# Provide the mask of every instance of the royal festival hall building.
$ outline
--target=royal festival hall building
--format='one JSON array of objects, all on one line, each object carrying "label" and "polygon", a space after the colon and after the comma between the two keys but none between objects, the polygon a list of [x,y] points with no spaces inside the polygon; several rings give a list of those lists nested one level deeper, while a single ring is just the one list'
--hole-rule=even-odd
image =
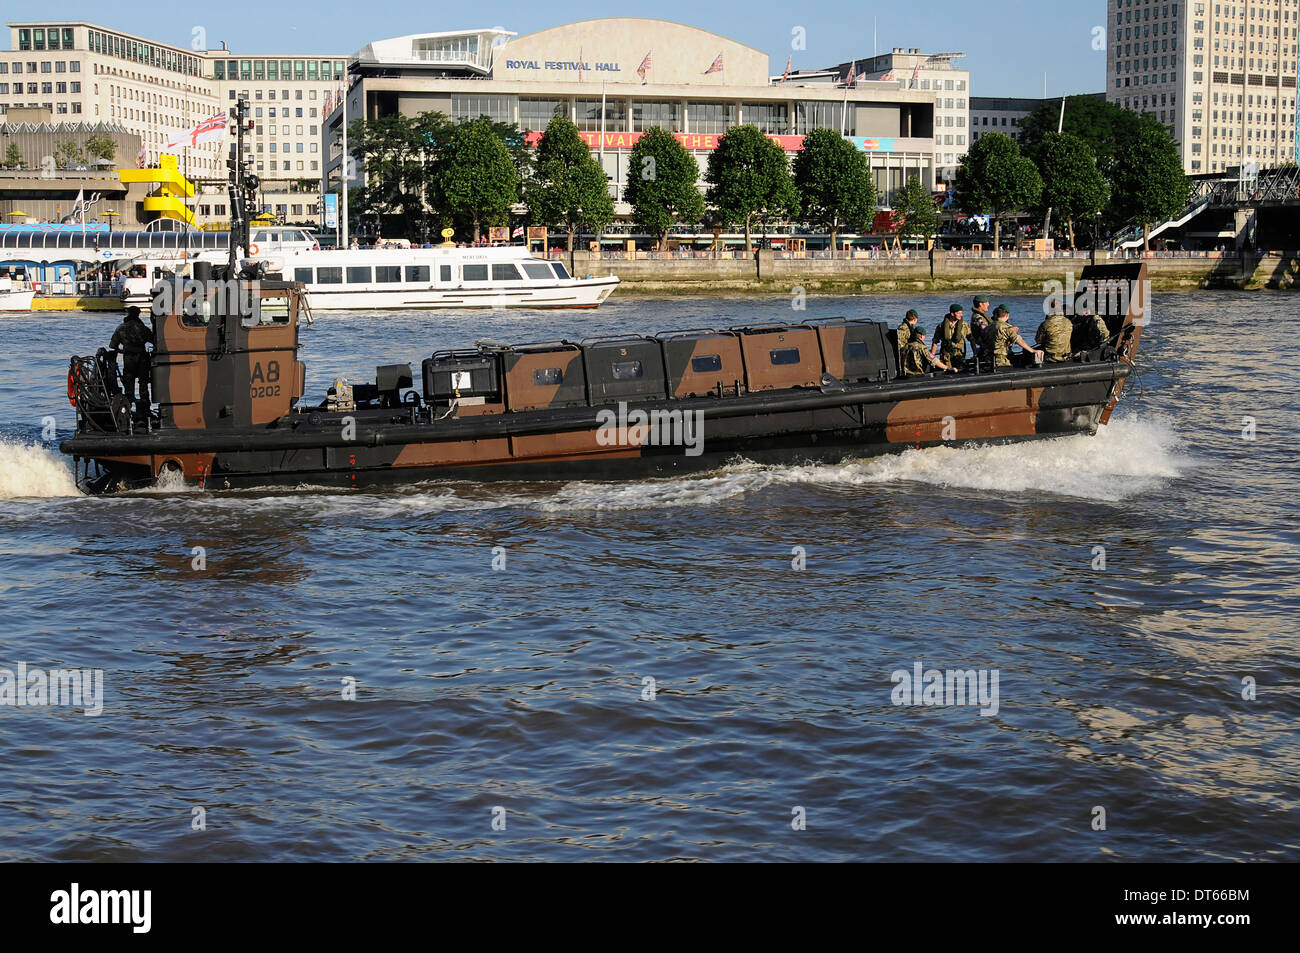
[{"label": "royal festival hall building", "polygon": [[[931,189],[935,181],[934,91],[901,88],[897,82],[863,81],[848,89],[822,74],[822,79],[783,78],[784,62],[774,74],[766,53],[714,33],[669,21],[635,18],[604,18],[570,23],[520,37],[500,28],[410,35],[368,43],[348,63],[347,121],[438,111],[456,120],[485,116],[515,124],[536,138],[555,115],[571,117],[610,177],[618,216],[630,212],[622,200],[630,148],[647,128],[658,126],[675,133],[703,169],[719,138],[733,125],[754,124],[794,154],[810,130],[827,127],[842,133],[869,156],[881,205],[891,205],[894,193],[914,174]],[[343,106],[337,106],[324,120],[322,153],[326,158],[321,190],[337,192],[341,183]],[[364,168],[355,169],[354,187],[364,175]]]}]

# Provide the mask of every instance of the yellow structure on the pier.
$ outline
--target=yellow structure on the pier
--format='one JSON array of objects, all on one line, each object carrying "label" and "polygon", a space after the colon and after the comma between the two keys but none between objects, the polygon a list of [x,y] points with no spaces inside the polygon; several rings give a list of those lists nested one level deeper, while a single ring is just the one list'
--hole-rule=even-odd
[{"label": "yellow structure on the pier", "polygon": [[139,183],[158,184],[158,189],[143,199],[143,207],[146,212],[156,212],[161,217],[173,218],[191,225],[196,225],[196,218],[183,199],[193,197],[197,191],[194,185],[178,171],[176,157],[168,154],[162,154],[158,168],[126,169],[117,171],[123,184]]}]

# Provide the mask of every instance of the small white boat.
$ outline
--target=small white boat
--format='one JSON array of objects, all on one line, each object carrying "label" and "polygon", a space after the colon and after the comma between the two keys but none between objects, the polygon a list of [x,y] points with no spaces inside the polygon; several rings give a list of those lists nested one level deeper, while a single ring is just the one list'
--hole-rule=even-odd
[{"label": "small white boat", "polygon": [[8,275],[0,275],[0,312],[7,312],[30,311],[35,292],[30,286],[16,284]]},{"label": "small white boat", "polygon": [[523,246],[478,248],[440,247],[419,249],[389,248],[358,250],[299,250],[283,255],[283,277],[306,285],[313,311],[328,310],[511,308],[597,308],[620,283],[616,276],[577,278],[570,275],[563,263],[535,257]]}]

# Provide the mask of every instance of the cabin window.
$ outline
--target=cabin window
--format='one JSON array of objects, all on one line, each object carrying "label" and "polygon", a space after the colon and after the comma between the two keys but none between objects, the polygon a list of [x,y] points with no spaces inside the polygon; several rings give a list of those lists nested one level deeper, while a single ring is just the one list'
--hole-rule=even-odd
[{"label": "cabin window", "polygon": [[787,365],[798,364],[800,360],[798,348],[784,348],[770,350],[770,360],[773,365]]},{"label": "cabin window", "polygon": [[563,377],[561,368],[546,368],[534,370],[533,374],[534,384],[538,386],[555,386],[561,384]]},{"label": "cabin window", "polygon": [[513,264],[505,263],[503,264],[492,264],[492,279],[495,281],[510,281],[521,280],[521,276]]},{"label": "cabin window", "polygon": [[555,261],[552,265],[557,277],[561,279],[567,279],[570,277],[563,264]]},{"label": "cabin window", "polygon": [[294,272],[294,280],[299,283],[308,284],[312,283],[312,268],[296,268]]},{"label": "cabin window", "polygon": [[719,371],[723,368],[720,355],[714,355],[705,355],[692,358],[691,362],[692,370],[698,373],[703,373]]},{"label": "cabin window", "polygon": [[439,281],[443,283],[450,283],[452,280],[452,267],[449,265],[439,265]]},{"label": "cabin window", "polygon": [[347,268],[347,283],[370,283],[372,279],[372,271],[370,267],[359,267],[351,266]]},{"label": "cabin window", "polygon": [[536,262],[523,263],[524,271],[529,279],[546,281],[551,280],[554,276],[550,268],[546,263]]},{"label": "cabin window", "polygon": [[465,265],[463,268],[463,277],[465,281],[484,281],[488,280],[488,267],[485,263],[481,265]]},{"label": "cabin window", "polygon": [[405,272],[406,282],[428,283],[430,280],[430,268],[427,266],[406,266]]},{"label": "cabin window", "polygon": [[643,364],[639,361],[630,361],[628,362],[619,362],[613,363],[611,368],[613,379],[617,381],[623,381],[639,379],[643,376]]},{"label": "cabin window", "polygon": [[401,281],[401,266],[376,266],[375,271],[375,280],[380,283],[392,283]]},{"label": "cabin window", "polygon": [[320,267],[316,269],[317,284],[337,284],[342,283],[342,267]]},{"label": "cabin window", "polygon": [[868,357],[868,348],[865,341],[850,341],[848,344],[848,358],[859,358],[864,359]]}]

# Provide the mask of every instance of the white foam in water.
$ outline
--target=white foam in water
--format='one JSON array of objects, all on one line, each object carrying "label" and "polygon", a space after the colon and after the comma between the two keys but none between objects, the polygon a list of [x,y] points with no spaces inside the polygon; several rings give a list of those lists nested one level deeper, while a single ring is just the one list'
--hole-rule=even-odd
[{"label": "white foam in water", "polygon": [[76,497],[82,495],[77,487],[67,460],[56,451],[34,444],[26,444],[0,439],[0,500],[31,498]]},{"label": "white foam in water", "polygon": [[723,472],[692,478],[611,484],[570,484],[536,506],[543,511],[627,509],[716,504],[774,485],[811,484],[848,487],[910,481],[940,486],[1027,493],[1045,493],[1113,503],[1147,491],[1181,474],[1191,463],[1178,452],[1179,439],[1171,427],[1164,421],[1116,419],[1093,436],[1077,436],[1009,444],[927,448],[832,465],[762,467],[743,461]]}]

